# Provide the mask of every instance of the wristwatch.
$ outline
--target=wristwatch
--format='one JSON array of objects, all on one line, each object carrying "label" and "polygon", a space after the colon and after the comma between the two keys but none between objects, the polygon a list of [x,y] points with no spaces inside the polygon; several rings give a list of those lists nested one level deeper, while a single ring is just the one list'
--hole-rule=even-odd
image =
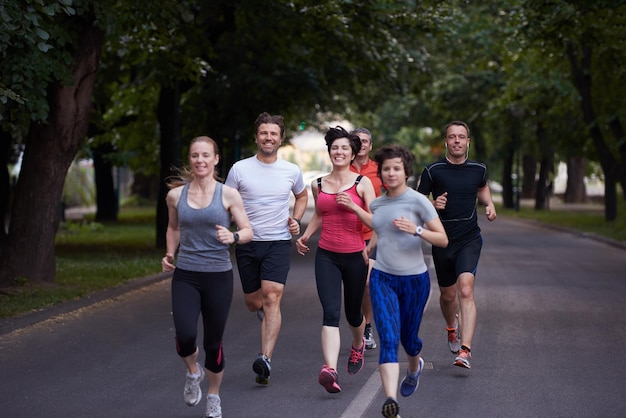
[{"label": "wristwatch", "polygon": [[301,227],[301,220],[297,218],[293,218],[293,220],[295,220],[297,222],[300,227]]},{"label": "wristwatch", "polygon": [[239,236],[238,232],[235,232],[233,233],[234,243],[237,243],[239,240]]},{"label": "wristwatch", "polygon": [[414,236],[421,236],[422,232],[423,232],[423,228],[422,227],[418,225],[416,228],[416,232],[415,230]]}]

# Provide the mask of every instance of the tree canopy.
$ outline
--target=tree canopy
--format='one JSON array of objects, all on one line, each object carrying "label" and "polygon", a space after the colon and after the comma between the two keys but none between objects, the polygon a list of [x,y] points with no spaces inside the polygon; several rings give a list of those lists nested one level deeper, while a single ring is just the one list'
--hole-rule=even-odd
[{"label": "tree canopy", "polygon": [[512,205],[513,173],[524,155],[526,178],[534,182],[534,160],[541,169],[537,198],[543,193],[555,161],[579,156],[600,163],[606,184],[606,219],[614,219],[617,185],[626,190],[626,145],[622,124],[626,110],[622,104],[626,71],[625,8],[623,0],[590,2],[519,0],[474,4],[463,1],[311,0],[160,1],[100,0],[0,0],[0,154],[6,166],[23,149],[22,171],[14,188],[6,170],[0,170],[0,206],[8,215],[8,230],[0,230],[0,284],[20,278],[54,281],[54,236],[59,224],[59,202],[67,169],[77,155],[91,155],[98,166],[99,207],[111,202],[111,167],[125,165],[157,186],[157,246],[164,245],[166,214],[164,208],[165,180],[172,166],[184,164],[185,146],[192,137],[203,134],[213,137],[221,148],[222,174],[241,156],[252,152],[252,123],[262,110],[286,116],[288,134],[297,130],[300,123],[316,127],[328,115],[340,115],[372,130],[377,144],[395,142],[409,145],[423,165],[441,152],[442,126],[451,119],[465,120],[472,128],[474,158],[488,162],[492,177],[501,177],[505,205]]}]

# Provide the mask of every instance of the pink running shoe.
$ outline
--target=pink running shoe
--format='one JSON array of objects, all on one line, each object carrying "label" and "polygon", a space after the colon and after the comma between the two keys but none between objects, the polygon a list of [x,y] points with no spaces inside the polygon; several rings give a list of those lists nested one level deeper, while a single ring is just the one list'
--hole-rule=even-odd
[{"label": "pink running shoe", "polygon": [[319,375],[318,382],[330,393],[337,393],[341,391],[341,387],[338,384],[338,376],[337,372],[333,369],[328,367],[327,365],[323,365],[322,369]]}]

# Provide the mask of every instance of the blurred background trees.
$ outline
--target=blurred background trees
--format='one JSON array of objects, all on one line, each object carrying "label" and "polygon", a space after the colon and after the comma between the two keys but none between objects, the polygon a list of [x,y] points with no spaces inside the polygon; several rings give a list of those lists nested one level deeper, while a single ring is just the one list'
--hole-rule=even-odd
[{"label": "blurred background trees", "polygon": [[[252,126],[259,112],[281,113],[286,117],[288,139],[304,127],[312,130],[337,117],[373,131],[376,145],[399,142],[410,147],[417,156],[418,169],[442,155],[442,127],[452,118],[467,121],[472,129],[471,158],[487,162],[491,178],[501,184],[504,207],[519,207],[519,198],[534,198],[536,210],[547,209],[558,163],[567,163],[568,182],[564,200],[574,202],[587,200],[584,180],[594,169],[604,182],[605,217],[608,223],[617,217],[617,199],[626,197],[626,141],[623,130],[626,71],[626,7],[623,1],[569,1],[505,0],[500,2],[347,0],[297,1],[245,0],[203,2],[198,0],[55,0],[0,0],[0,159],[0,208],[6,215],[5,227],[0,232],[0,284],[18,279],[54,281],[54,237],[60,221],[60,202],[70,203],[65,179],[72,162],[82,159],[93,162],[97,221],[115,221],[119,209],[123,172],[133,172],[130,194],[157,206],[157,246],[164,246],[166,222],[164,179],[186,161],[186,146],[192,137],[207,134],[218,142],[222,156],[220,170],[224,177],[233,162],[254,152]],[[19,177],[12,177],[10,169],[20,160]]]}]

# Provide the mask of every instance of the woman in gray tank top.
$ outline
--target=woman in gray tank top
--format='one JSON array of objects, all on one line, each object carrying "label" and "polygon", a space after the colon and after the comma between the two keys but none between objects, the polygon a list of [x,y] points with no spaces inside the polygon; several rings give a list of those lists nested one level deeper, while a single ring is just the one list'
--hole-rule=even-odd
[{"label": "woman in gray tank top", "polygon": [[[206,374],[209,383],[205,417],[222,418],[219,393],[224,371],[224,360],[222,339],[233,294],[233,273],[230,255],[230,244],[249,242],[254,236],[239,192],[235,189],[224,185],[217,179],[215,168],[219,161],[219,155],[215,141],[203,135],[191,140],[189,155],[189,168],[180,170],[180,176],[169,183],[170,190],[166,198],[169,217],[166,238],[166,254],[162,260],[163,272],[173,271],[172,282],[172,309],[175,328],[177,353],[182,358],[187,369],[184,391],[184,402],[191,407],[197,405],[202,399],[201,383]],[[199,349],[196,343],[198,319],[201,313],[203,321],[205,360],[203,368],[198,362]],[[237,225],[237,232],[230,231],[231,217]]]}]

